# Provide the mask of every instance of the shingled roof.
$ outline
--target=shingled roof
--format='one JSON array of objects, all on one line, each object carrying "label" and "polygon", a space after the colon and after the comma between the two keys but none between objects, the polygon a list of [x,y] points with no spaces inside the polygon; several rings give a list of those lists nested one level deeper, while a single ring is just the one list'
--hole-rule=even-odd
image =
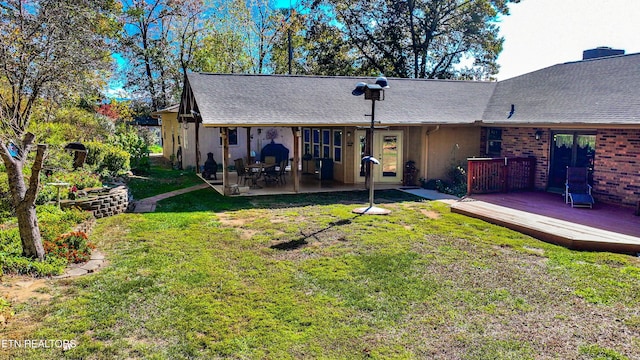
[{"label": "shingled roof", "polygon": [[[371,102],[361,97],[352,96],[351,92],[359,81],[374,82],[375,78],[272,75],[218,74],[188,73],[184,91],[191,94],[205,126],[272,125],[276,126],[345,125],[368,125],[371,120],[364,115],[371,113]],[[468,124],[480,120],[495,86],[496,82],[487,82],[409,79],[389,79],[390,88],[385,93],[385,100],[376,104],[375,122],[385,125],[453,124]],[[188,114],[191,110],[188,104],[180,111]]]},{"label": "shingled roof", "polygon": [[[601,124],[640,125],[640,54],[629,54],[560,64],[499,82],[482,118],[484,123],[503,124],[559,124],[586,125]],[[509,119],[512,103],[515,110]]]}]

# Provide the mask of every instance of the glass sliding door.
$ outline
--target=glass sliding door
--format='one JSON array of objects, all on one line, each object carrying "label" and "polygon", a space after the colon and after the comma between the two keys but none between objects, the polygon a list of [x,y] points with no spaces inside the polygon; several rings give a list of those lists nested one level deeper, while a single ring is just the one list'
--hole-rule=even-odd
[{"label": "glass sliding door", "polygon": [[575,132],[570,132],[565,131],[553,133],[553,143],[551,157],[551,164],[549,174],[548,191],[560,192],[564,191],[566,176],[566,167],[587,167],[590,171],[590,176],[592,176],[595,151],[595,147],[596,137],[595,133]]}]

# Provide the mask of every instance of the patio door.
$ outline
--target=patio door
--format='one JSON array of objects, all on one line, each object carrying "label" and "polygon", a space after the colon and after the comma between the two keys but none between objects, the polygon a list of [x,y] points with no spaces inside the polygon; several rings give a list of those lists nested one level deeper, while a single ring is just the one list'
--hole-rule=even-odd
[{"label": "patio door", "polygon": [[592,177],[593,167],[594,162],[596,135],[595,133],[577,132],[569,132],[564,131],[553,133],[553,142],[551,150],[551,162],[548,187],[548,191],[564,191],[566,176],[566,167],[588,167],[591,181]]},{"label": "patio door", "polygon": [[[401,183],[403,174],[403,153],[402,149],[403,137],[402,131],[374,130],[373,149],[373,156],[380,161],[380,165],[373,165],[374,183]],[[357,143],[355,161],[355,178],[357,183],[365,183],[365,172],[363,164],[361,162],[362,157],[365,156],[366,142],[366,131],[362,130],[357,130],[356,135]]]}]

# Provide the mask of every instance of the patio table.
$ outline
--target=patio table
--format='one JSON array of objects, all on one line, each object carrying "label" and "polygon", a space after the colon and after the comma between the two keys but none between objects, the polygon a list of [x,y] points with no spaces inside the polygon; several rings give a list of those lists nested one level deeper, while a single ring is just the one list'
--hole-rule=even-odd
[{"label": "patio table", "polygon": [[251,164],[247,166],[248,171],[250,175],[251,180],[251,184],[250,188],[263,188],[258,185],[257,181],[261,178],[264,172],[276,166],[277,164],[254,163],[256,164]]}]

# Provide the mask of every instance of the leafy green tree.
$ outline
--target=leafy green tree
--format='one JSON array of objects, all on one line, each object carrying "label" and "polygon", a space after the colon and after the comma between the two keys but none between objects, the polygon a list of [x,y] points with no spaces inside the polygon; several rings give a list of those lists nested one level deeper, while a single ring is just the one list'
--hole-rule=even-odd
[{"label": "leafy green tree", "polygon": [[204,28],[204,16],[205,8],[202,0],[121,0],[123,5],[123,17],[124,25],[120,45],[121,54],[126,60],[126,87],[139,96],[149,98],[154,109],[163,108],[173,103],[179,94],[184,74],[191,66],[196,50],[200,47],[201,32]]},{"label": "leafy green tree", "polygon": [[[24,255],[42,260],[44,253],[35,208],[35,202],[39,188],[40,174],[47,149],[47,145],[38,145],[35,158],[29,156],[37,138],[28,130],[35,104],[43,98],[62,98],[69,94],[82,92],[96,85],[104,73],[110,69],[111,61],[107,39],[118,30],[114,14],[117,4],[110,0],[8,0],[0,2],[0,90],[0,155],[6,168],[12,205],[16,213]],[[23,171],[31,161],[30,176],[26,183]]]},{"label": "leafy green tree", "polygon": [[[486,78],[498,72],[498,66],[495,60],[502,49],[503,39],[499,35],[497,26],[494,21],[499,14],[508,14],[508,4],[517,2],[521,0],[411,0],[405,1],[383,0],[319,0],[312,3],[311,10],[330,14],[327,26],[331,26],[335,32],[340,32],[357,53],[362,62],[362,70],[383,73],[388,76],[426,78],[476,77]],[[473,66],[462,69],[454,69],[456,65],[466,58],[473,59]]]},{"label": "leafy green tree", "polygon": [[291,50],[292,64],[291,69],[294,74],[342,76],[355,75],[371,75],[362,71],[351,47],[340,31],[336,31],[333,16],[325,11],[307,11],[306,8],[312,4],[300,2],[296,9],[284,9],[285,23],[283,30],[279,32],[272,50],[272,59],[276,73],[288,73],[289,53],[289,42],[291,42]]}]

